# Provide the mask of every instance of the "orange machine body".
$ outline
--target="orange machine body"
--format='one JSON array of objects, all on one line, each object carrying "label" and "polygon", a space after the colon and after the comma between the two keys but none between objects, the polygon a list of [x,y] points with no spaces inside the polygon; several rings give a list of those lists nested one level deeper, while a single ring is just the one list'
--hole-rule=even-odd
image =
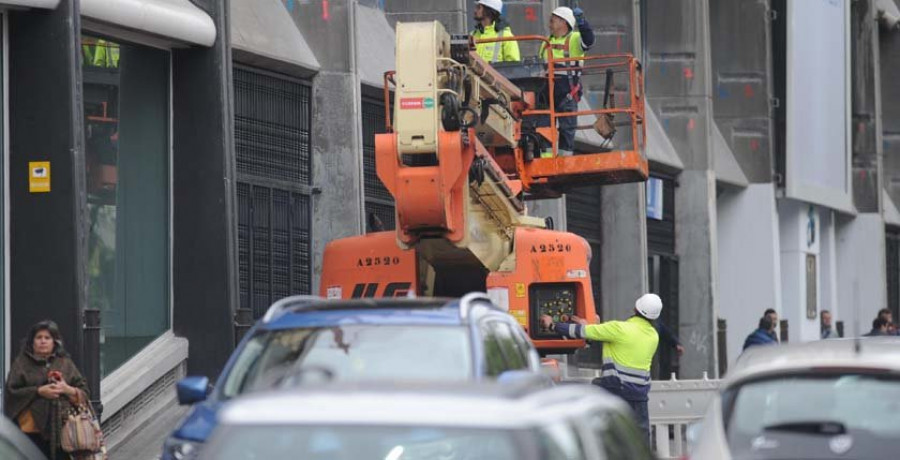
[{"label": "orange machine body", "polygon": [[[497,302],[508,306],[510,313],[529,334],[538,349],[544,351],[563,352],[582,348],[585,344],[583,340],[565,340],[541,331],[538,325],[540,315],[549,314],[556,321],[565,320],[564,316],[576,315],[594,323],[598,319],[591,289],[589,267],[591,255],[590,247],[584,239],[572,233],[532,228],[518,228],[515,235],[515,263],[511,270],[490,272],[486,278],[485,289]],[[320,294],[324,297],[345,299],[354,298],[421,296],[443,295],[432,292],[420,281],[419,258],[414,248],[402,249],[397,246],[395,232],[387,231],[331,241],[325,248]],[[551,296],[541,296],[544,287],[553,287]]]}]

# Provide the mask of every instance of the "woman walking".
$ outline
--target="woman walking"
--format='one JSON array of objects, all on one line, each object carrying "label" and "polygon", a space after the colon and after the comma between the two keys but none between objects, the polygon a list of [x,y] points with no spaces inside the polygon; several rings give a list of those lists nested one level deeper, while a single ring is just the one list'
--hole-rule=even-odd
[{"label": "woman walking", "polygon": [[43,321],[32,326],[21,351],[12,364],[7,380],[4,394],[6,415],[18,424],[20,428],[44,453],[51,460],[64,460],[70,457],[60,446],[60,433],[64,417],[75,408],[88,402],[87,383],[64,349],[58,326],[52,321]]}]

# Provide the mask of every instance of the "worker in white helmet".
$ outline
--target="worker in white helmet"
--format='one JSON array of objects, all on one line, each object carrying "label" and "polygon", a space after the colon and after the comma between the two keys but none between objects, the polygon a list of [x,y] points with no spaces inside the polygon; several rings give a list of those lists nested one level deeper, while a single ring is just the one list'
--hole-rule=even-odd
[{"label": "worker in white helmet", "polygon": [[660,338],[653,322],[660,316],[663,305],[660,297],[649,292],[636,300],[633,317],[625,321],[610,321],[599,324],[587,324],[585,320],[573,316],[570,322],[554,323],[552,317],[545,315],[541,316],[541,327],[556,332],[564,337],[603,342],[601,376],[594,383],[624,399],[631,407],[647,439],[649,440],[648,394],[650,389],[650,368]]},{"label": "worker in white helmet", "polygon": [[[475,30],[472,31],[472,35],[475,40],[498,38],[515,37],[509,25],[502,17],[503,0],[478,0],[473,15],[476,22]],[[476,51],[481,58],[490,63],[520,61],[520,53],[517,41],[510,40],[485,43],[476,43]]]},{"label": "worker in white helmet", "polygon": [[[554,10],[549,21],[549,46],[543,42],[539,54],[544,60],[548,60],[548,55],[552,53],[553,58],[558,60],[584,57],[586,52],[594,43],[594,33],[580,8],[559,7]],[[582,95],[581,76],[582,60],[554,63],[554,101],[556,113],[576,112]],[[575,143],[575,134],[577,123],[577,116],[557,118],[559,136],[558,151],[561,156],[568,156],[573,154]],[[552,151],[543,153],[542,157],[552,156]],[[544,120],[543,125],[549,124],[549,120]]]}]

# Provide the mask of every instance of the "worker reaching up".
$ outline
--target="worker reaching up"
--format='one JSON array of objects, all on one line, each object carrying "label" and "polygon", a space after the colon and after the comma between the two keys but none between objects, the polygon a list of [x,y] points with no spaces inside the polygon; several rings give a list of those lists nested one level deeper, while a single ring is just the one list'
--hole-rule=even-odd
[{"label": "worker reaching up", "polygon": [[[509,25],[501,16],[503,5],[502,0],[478,0],[474,12],[474,17],[476,25],[472,35],[476,40],[504,37],[513,37],[514,35]],[[498,62],[519,61],[520,57],[518,42],[511,40],[476,44],[476,51],[481,58],[488,62],[494,63]]]},{"label": "worker reaching up", "polygon": [[[559,7],[554,10],[549,23],[549,47],[554,59],[580,58],[585,56],[585,52],[594,44],[593,30],[584,17],[583,11],[579,8],[573,10],[567,7]],[[554,63],[554,97],[555,109],[558,113],[565,112],[576,112],[583,92],[580,81],[582,64],[582,60]],[[577,117],[558,118],[559,143],[558,150],[561,156],[573,155]],[[543,43],[539,54],[544,60],[548,60],[548,45]]]},{"label": "worker reaching up", "polygon": [[659,340],[657,331],[653,323],[659,316],[663,306],[660,297],[649,292],[636,300],[633,317],[625,321],[610,321],[599,324],[587,324],[585,320],[573,316],[570,322],[554,323],[552,317],[545,315],[541,316],[541,326],[565,337],[603,342],[601,376],[593,382],[625,400],[631,407],[646,437],[649,442],[649,429],[648,396],[650,388],[650,368]]}]

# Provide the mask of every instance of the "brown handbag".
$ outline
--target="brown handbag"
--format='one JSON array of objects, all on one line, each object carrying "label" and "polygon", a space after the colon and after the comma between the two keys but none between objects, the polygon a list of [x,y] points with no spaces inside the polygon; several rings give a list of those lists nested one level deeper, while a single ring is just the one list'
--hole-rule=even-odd
[{"label": "brown handbag", "polygon": [[93,413],[89,405],[84,403],[75,405],[68,415],[64,417],[60,435],[60,445],[65,452],[74,454],[79,458],[91,458],[92,454],[102,454],[105,459],[105,442],[99,422]]}]

